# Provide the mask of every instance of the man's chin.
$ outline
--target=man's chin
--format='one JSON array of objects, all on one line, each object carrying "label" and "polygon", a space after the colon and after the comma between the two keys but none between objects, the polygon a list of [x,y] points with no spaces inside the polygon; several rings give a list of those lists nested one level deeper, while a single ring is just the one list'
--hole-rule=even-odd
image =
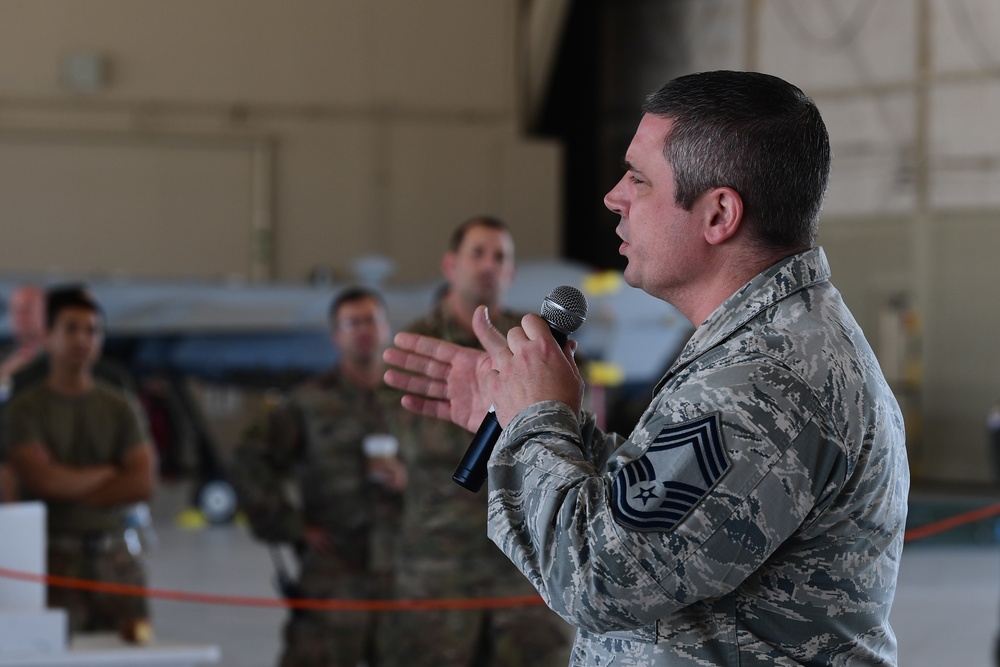
[{"label": "man's chin", "polygon": [[478,305],[488,305],[499,302],[501,296],[500,292],[496,287],[491,287],[488,289],[482,289],[477,295],[477,300]]},{"label": "man's chin", "polygon": [[60,366],[70,373],[73,374],[77,374],[88,370],[93,367],[94,362],[89,359],[83,360],[75,358],[68,359],[64,359]]}]

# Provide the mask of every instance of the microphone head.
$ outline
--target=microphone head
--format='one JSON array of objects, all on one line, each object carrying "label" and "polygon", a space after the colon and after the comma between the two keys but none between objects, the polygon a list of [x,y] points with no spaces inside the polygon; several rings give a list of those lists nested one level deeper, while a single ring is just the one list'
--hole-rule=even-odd
[{"label": "microphone head", "polygon": [[564,285],[554,288],[545,298],[542,303],[540,315],[552,328],[565,334],[570,334],[577,330],[586,319],[588,304],[586,298],[581,291],[573,287]]}]

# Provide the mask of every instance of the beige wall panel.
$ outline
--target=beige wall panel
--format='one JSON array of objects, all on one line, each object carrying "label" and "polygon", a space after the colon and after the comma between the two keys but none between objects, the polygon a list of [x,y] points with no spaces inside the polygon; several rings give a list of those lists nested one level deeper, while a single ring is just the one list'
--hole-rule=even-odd
[{"label": "beige wall panel", "polygon": [[6,95],[52,95],[59,92],[59,60],[66,50],[87,49],[105,54],[110,65],[111,82],[101,94],[104,99],[164,99],[172,102],[323,103],[353,107],[372,104],[448,108],[494,109],[508,105],[512,89],[512,16],[507,2],[376,0],[214,0],[206,3],[200,0],[3,0],[0,4],[0,91]]},{"label": "beige wall panel", "polygon": [[495,185],[501,176],[500,158],[500,139],[497,133],[485,133],[476,127],[448,127],[426,124],[405,124],[393,129],[389,143],[391,150],[389,180],[391,229],[388,253],[398,261],[398,277],[403,280],[428,279],[439,275],[439,260],[452,230],[461,221],[473,215],[482,213],[500,215],[501,199]]},{"label": "beige wall panel", "polygon": [[152,276],[250,277],[253,200],[253,149],[248,143],[203,142],[178,138],[175,142],[123,138],[104,134],[88,136],[68,134],[40,137],[0,134],[0,193],[3,241],[0,245],[0,266],[5,272],[39,271]]},{"label": "beige wall panel", "polygon": [[916,115],[914,95],[908,92],[876,95],[819,95],[816,101],[829,131],[835,160],[840,157],[862,155],[874,153],[889,153],[898,154],[901,150],[911,147]]},{"label": "beige wall panel", "polygon": [[562,218],[561,200],[562,184],[558,176],[561,172],[562,152],[556,143],[539,141],[526,142],[509,137],[504,143],[502,151],[502,168],[501,209],[506,222],[516,229],[516,240],[519,258],[554,258],[560,255],[562,230],[560,222]]},{"label": "beige wall panel", "polygon": [[[1000,330],[1000,309],[995,287],[1000,283],[1000,266],[995,257],[1000,244],[1000,214],[980,213],[941,215],[930,223],[930,255],[925,282],[928,292],[922,318],[921,352],[924,378],[915,397],[924,414],[907,427],[921,437],[915,449],[911,449],[911,465],[924,479],[989,481],[992,474],[984,424],[989,407],[1000,399],[1000,354],[997,350],[996,332]],[[833,279],[884,364],[884,350],[880,349],[879,311],[895,294],[905,294],[916,298],[919,287],[913,282],[920,271],[914,264],[912,245],[915,221],[899,217],[824,219],[820,238],[832,265]]]},{"label": "beige wall panel", "polygon": [[831,216],[912,211],[915,206],[914,175],[912,164],[912,134],[915,115],[913,97],[910,93],[872,96],[822,97],[816,100],[824,117],[830,136],[833,158],[831,177],[825,204],[825,213]]},{"label": "beige wall panel", "polygon": [[1000,116],[1000,83],[995,79],[981,80],[938,85],[932,90],[930,104],[933,111],[929,133],[932,153],[932,173],[930,199],[932,206],[942,209],[995,207],[1000,206],[1000,135],[997,131],[997,120]]},{"label": "beige wall panel", "polygon": [[275,275],[285,281],[303,281],[316,268],[332,270],[337,278],[348,279],[351,260],[360,255],[379,251],[385,241],[377,231],[384,226],[384,216],[376,202],[378,153],[373,125],[358,120],[330,123],[282,122],[268,127],[282,137],[276,151],[275,206],[276,212]]},{"label": "beige wall panel", "polygon": [[[398,278],[402,280],[429,279],[439,275],[439,258],[454,227],[463,220],[477,214],[492,214],[503,218],[511,226],[519,252],[537,256],[551,256],[555,250],[550,244],[543,250],[531,245],[545,242],[544,237],[550,238],[555,221],[549,217],[558,204],[558,182],[553,174],[547,174],[547,184],[527,178],[512,179],[507,157],[514,138],[505,130],[484,131],[476,126],[447,126],[414,123],[400,125],[394,128],[388,144],[391,150],[389,180],[391,229],[388,235],[389,253],[399,264]],[[537,228],[541,225],[550,227],[539,235]]]},{"label": "beige wall panel", "polygon": [[1000,241],[1000,213],[985,214],[960,214],[940,218],[931,229],[933,256],[929,271],[929,292],[925,327],[926,423],[929,469],[939,478],[988,480],[992,474],[986,445],[985,420],[989,408],[1000,399],[1000,348],[997,343],[1000,330],[1000,299],[997,292],[1000,281],[1000,263],[996,260]]},{"label": "beige wall panel", "polygon": [[764,0],[760,14],[758,41],[757,69],[783,77],[805,89],[839,87],[851,88],[912,78],[916,61],[916,11],[918,2],[866,2],[852,3],[806,0]]},{"label": "beige wall panel", "polygon": [[513,18],[510,9],[514,3],[497,0],[488,2],[463,0],[383,0],[371,5],[373,25],[367,50],[374,72],[375,98],[377,102],[404,103],[421,108],[514,112],[513,60],[514,54]]},{"label": "beige wall panel", "polygon": [[1000,52],[996,37],[1000,32],[1000,4],[992,0],[931,0],[930,38],[934,46],[934,60],[935,70],[941,72],[968,71],[985,67],[996,68],[1000,62]]},{"label": "beige wall panel", "polygon": [[912,267],[906,237],[910,223],[904,218],[862,218],[840,219],[824,216],[820,225],[820,243],[826,252],[831,265],[833,283],[841,292],[846,302],[873,345],[877,334],[879,310],[895,294],[912,292]]},{"label": "beige wall panel", "polygon": [[913,368],[920,366],[920,339],[902,336],[900,312],[892,307],[902,297],[911,308],[917,296],[910,247],[907,237],[913,224],[909,218],[884,216],[875,218],[857,218],[841,219],[825,217],[821,224],[820,243],[824,248],[831,264],[833,284],[840,290],[846,303],[864,331],[902,408],[907,430],[907,442],[913,476],[925,474],[926,445],[921,433],[922,391],[911,382]]},{"label": "beige wall panel", "polygon": [[986,207],[1000,207],[1000,159],[989,157],[978,159],[971,157],[965,159],[955,158],[941,161],[934,177],[930,195],[933,207],[944,209],[980,209]]},{"label": "beige wall panel", "polygon": [[[393,239],[399,219],[408,227],[434,188],[444,188],[433,198],[456,203],[440,225],[446,230],[473,210],[508,211],[524,228],[524,244],[545,257],[556,253],[560,165],[554,148],[543,142],[528,144],[514,131],[514,3],[508,1],[311,0],[172,0],[0,0],[0,127],[59,134],[71,130],[157,136],[194,133],[268,136],[275,149],[268,205],[274,219],[272,278],[300,282],[315,268],[331,269],[336,278],[348,278],[353,260],[364,254],[385,254],[405,267],[394,278],[435,273],[440,246]],[[107,87],[93,94],[71,94],[59,84],[59,58],[78,48],[106,55],[111,75]],[[415,153],[391,143],[413,126],[436,128]],[[103,155],[71,156],[59,169],[83,168]],[[455,188],[455,166],[468,180],[466,188]],[[204,233],[224,235],[232,231],[221,222]],[[436,203],[420,223],[442,217]],[[218,206],[224,206],[229,191],[220,187]],[[456,157],[453,162],[436,159],[445,154]],[[96,172],[116,167],[97,164]]]},{"label": "beige wall panel", "polygon": [[728,0],[699,0],[701,1],[688,3],[690,28],[686,30],[692,36],[696,46],[691,54],[691,71],[705,71],[721,69],[740,70],[748,68],[746,61],[746,37],[747,3]]},{"label": "beige wall panel", "polygon": [[992,78],[975,81],[937,84],[931,92],[930,104],[932,109],[930,131],[931,150],[935,157],[950,158],[961,156],[994,156],[1000,152],[1000,134],[997,130],[997,120],[1000,116],[1000,81]]},{"label": "beige wall panel", "polygon": [[366,34],[364,4],[356,0],[329,2],[306,0],[275,2],[264,0],[172,0],[166,3],[155,0],[4,0],[0,14],[0,62],[10,63],[1,70],[8,92],[33,95],[57,93],[59,57],[68,49],[92,49],[106,54],[111,65],[111,83],[103,95],[131,99],[280,101],[305,100],[359,101],[367,91],[365,61]]},{"label": "beige wall panel", "polygon": [[915,202],[912,172],[906,168],[905,159],[901,152],[888,150],[853,154],[847,151],[840,153],[835,152],[827,194],[824,204],[824,213],[829,216],[868,215],[875,213],[896,214],[914,210]]}]

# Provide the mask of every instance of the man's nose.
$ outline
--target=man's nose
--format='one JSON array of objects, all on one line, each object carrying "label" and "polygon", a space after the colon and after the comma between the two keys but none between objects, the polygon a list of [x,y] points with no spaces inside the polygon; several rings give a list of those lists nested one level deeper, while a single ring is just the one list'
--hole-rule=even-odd
[{"label": "man's nose", "polygon": [[488,256],[484,258],[481,262],[481,266],[487,270],[494,271],[499,270],[503,265],[503,259],[499,257]]},{"label": "man's nose", "polygon": [[611,211],[620,215],[624,215],[624,203],[619,192],[621,186],[624,179],[624,175],[619,181],[604,197],[604,205]]}]

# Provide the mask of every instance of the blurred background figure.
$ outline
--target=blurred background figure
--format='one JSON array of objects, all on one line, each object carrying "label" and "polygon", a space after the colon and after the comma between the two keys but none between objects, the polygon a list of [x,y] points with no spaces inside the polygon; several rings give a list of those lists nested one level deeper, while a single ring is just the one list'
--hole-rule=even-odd
[{"label": "blurred background figure", "polygon": [[[46,297],[46,347],[49,361],[45,378],[18,392],[5,409],[3,430],[9,461],[19,481],[25,499],[44,501],[47,507],[47,570],[49,574],[140,586],[145,585],[138,535],[128,524],[128,514],[135,503],[149,501],[155,488],[156,465],[145,422],[132,396],[96,378],[93,372],[102,348],[104,323],[100,308],[87,291],[78,287],[50,289]],[[72,632],[117,631],[132,638],[136,624],[148,624],[148,608],[144,597],[110,595],[88,591],[49,587],[48,606],[67,609]]]},{"label": "blurred background figure", "polygon": [[[329,313],[331,339],[340,356],[334,369],[292,390],[286,398],[271,406],[249,430],[232,463],[231,476],[256,537],[270,544],[293,544],[299,559],[299,577],[294,583],[279,564],[279,583],[286,597],[317,599],[365,599],[389,596],[394,535],[397,529],[400,495],[406,484],[406,472],[396,454],[398,447],[397,435],[410,417],[401,409],[398,393],[384,385],[381,353],[392,335],[383,300],[376,292],[361,287],[347,289],[334,298]],[[381,665],[374,641],[381,616],[377,613],[293,610],[285,627],[281,667],[356,667],[362,660],[370,667]],[[285,489],[290,480],[300,501],[296,504]]]},{"label": "blurred background figure", "polygon": [[[45,350],[45,299],[43,290],[39,286],[26,284],[15,287],[9,298],[9,314],[12,338],[12,343],[0,352],[0,413],[13,392],[13,376],[33,361]],[[16,500],[18,495],[16,480],[10,467],[5,461],[4,444],[0,439],[0,502],[10,502]]]},{"label": "blurred background figure", "polygon": [[[403,598],[455,598],[533,595],[535,590],[486,536],[487,492],[472,493],[453,482],[452,476],[473,435],[446,421],[415,416],[413,445],[402,450],[410,478],[406,493],[397,567],[397,594]],[[523,667],[567,664],[570,628],[545,606],[491,610],[425,611],[418,614],[400,612],[385,626],[393,628],[390,649],[392,667]],[[406,329],[471,347],[480,347],[470,325],[476,306],[487,304],[492,322],[502,333],[520,323],[521,315],[503,309],[504,298],[515,274],[514,241],[505,222],[484,215],[466,220],[454,231],[440,265],[447,285],[429,314]]]},{"label": "blurred background figure", "polygon": [[26,284],[13,289],[9,298],[9,316],[13,343],[0,353],[0,384],[5,392],[9,390],[9,384],[14,375],[41,354],[45,348],[45,296],[42,287]]}]

